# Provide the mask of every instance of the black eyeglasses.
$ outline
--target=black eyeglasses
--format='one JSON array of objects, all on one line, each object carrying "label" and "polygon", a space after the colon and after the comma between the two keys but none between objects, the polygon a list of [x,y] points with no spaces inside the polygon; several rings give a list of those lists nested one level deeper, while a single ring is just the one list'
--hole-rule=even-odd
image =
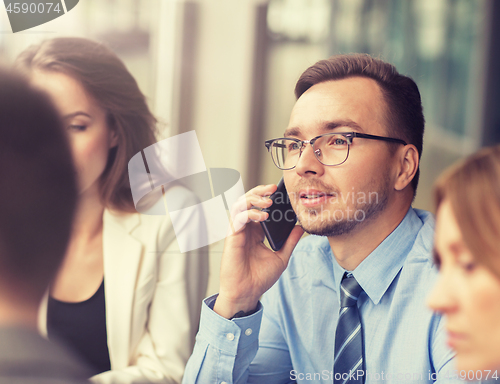
[{"label": "black eyeglasses", "polygon": [[270,153],[274,163],[280,170],[289,170],[295,168],[303,150],[308,142],[312,147],[316,158],[323,164],[329,166],[335,166],[344,163],[348,158],[350,146],[354,138],[360,138],[384,141],[407,145],[405,141],[395,138],[385,137],[355,132],[329,133],[317,136],[310,140],[302,140],[291,138],[279,138],[265,141],[265,145]]}]

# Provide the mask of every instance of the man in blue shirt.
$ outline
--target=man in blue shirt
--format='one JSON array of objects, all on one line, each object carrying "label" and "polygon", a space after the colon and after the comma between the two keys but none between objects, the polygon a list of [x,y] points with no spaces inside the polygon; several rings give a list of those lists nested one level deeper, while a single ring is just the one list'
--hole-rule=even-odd
[{"label": "man in blue shirt", "polygon": [[[458,375],[452,365],[453,354],[446,346],[444,329],[439,317],[426,308],[425,299],[436,273],[431,257],[434,220],[429,213],[411,208],[418,181],[418,170],[424,127],[424,121],[419,91],[413,80],[399,74],[392,65],[365,55],[339,55],[317,63],[302,73],[295,90],[297,101],[283,137],[269,143],[274,163],[284,171],[284,181],[299,222],[280,251],[274,252],[262,244],[263,234],[258,222],[267,219],[267,214],[255,208],[268,208],[271,203],[267,197],[277,189],[275,185],[259,186],[246,193],[246,207],[232,217],[235,225],[246,223],[242,230],[226,238],[221,267],[219,295],[205,299],[195,349],[186,368],[184,383],[309,383],[428,382],[454,380]],[[312,234],[296,245],[304,231]],[[265,293],[261,305],[258,300]]]}]

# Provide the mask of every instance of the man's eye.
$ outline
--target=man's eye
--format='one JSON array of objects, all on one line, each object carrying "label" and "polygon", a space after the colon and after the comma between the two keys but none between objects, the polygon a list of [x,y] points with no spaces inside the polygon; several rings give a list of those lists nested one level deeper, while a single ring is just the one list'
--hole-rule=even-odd
[{"label": "man's eye", "polygon": [[330,145],[338,146],[342,146],[347,144],[347,140],[345,138],[339,137],[335,137],[330,140]]},{"label": "man's eye", "polygon": [[288,150],[291,151],[295,151],[299,149],[299,147],[298,143],[292,142],[294,143],[289,144],[288,146]]}]

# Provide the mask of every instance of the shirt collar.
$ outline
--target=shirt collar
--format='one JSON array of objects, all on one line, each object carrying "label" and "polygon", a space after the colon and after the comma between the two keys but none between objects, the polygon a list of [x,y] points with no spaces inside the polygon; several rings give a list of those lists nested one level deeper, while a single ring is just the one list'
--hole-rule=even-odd
[{"label": "shirt collar", "polygon": [[[412,208],[410,208],[404,218],[395,230],[380,243],[378,247],[364,259],[352,273],[357,281],[374,304],[378,304],[384,294],[402,267],[405,260],[412,247],[417,235],[423,224],[421,220]],[[334,279],[334,285],[340,300],[340,284],[343,276],[346,270],[337,263],[332,251]]]}]

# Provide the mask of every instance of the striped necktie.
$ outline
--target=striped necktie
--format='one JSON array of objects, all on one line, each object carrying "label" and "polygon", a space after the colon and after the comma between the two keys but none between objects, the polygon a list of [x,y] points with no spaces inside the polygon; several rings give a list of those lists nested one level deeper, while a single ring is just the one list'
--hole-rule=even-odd
[{"label": "striped necktie", "polygon": [[341,283],[341,305],[335,338],[334,377],[334,384],[360,384],[364,383],[364,374],[361,370],[365,371],[363,336],[363,332],[357,302],[359,296],[363,290],[352,275],[346,273]]}]

